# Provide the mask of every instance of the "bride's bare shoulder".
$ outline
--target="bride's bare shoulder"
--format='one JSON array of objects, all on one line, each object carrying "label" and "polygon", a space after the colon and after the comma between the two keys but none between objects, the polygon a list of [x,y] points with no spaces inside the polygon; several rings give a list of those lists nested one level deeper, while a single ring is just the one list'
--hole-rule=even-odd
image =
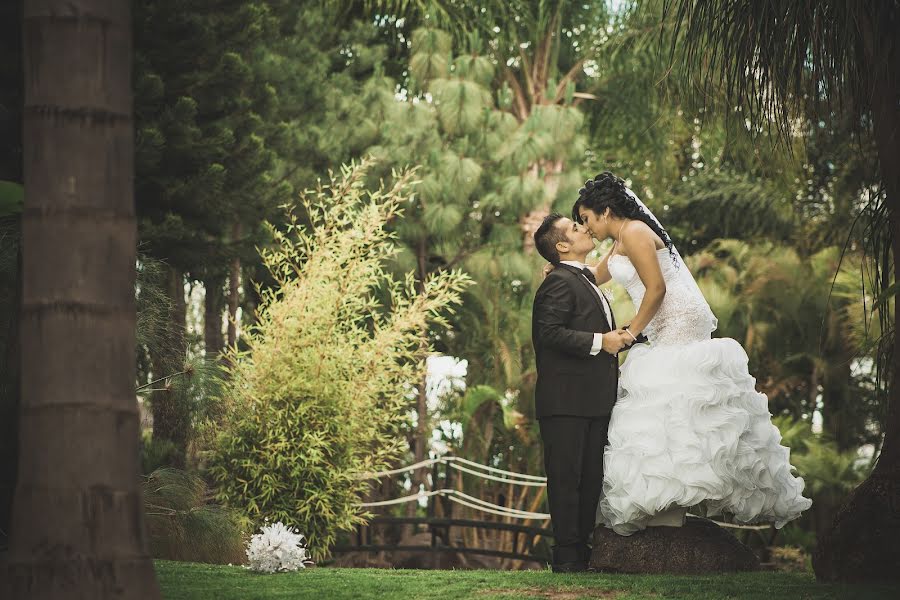
[{"label": "bride's bare shoulder", "polygon": [[654,248],[664,247],[664,244],[657,234],[644,222],[637,220],[632,220],[624,225],[620,237],[620,243],[627,253],[628,248],[641,248],[652,244]]}]

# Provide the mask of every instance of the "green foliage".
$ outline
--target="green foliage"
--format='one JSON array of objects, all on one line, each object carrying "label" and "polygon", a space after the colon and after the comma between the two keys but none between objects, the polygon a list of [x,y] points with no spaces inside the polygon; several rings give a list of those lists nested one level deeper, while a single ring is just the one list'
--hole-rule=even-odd
[{"label": "green foliage", "polygon": [[154,440],[150,432],[144,432],[141,437],[140,455],[141,461],[141,472],[147,476],[159,469],[167,467],[177,462],[179,451],[175,443],[170,440],[165,439],[161,439]]},{"label": "green foliage", "polygon": [[839,502],[855,487],[864,480],[869,471],[868,466],[860,460],[856,450],[842,452],[832,443],[817,437],[807,442],[805,451],[792,456],[792,462],[806,482],[809,493],[813,498],[823,499],[830,497]]},{"label": "green foliage", "polygon": [[871,324],[864,313],[857,258],[845,256],[842,263],[839,248],[827,247],[805,258],[791,245],[764,242],[753,244],[731,239],[716,241],[691,257],[688,262],[719,321],[718,335],[736,338],[747,351],[760,389],[768,394],[774,413],[790,413],[796,419],[811,416],[814,410],[823,410],[825,428],[842,450],[868,443],[877,443],[880,433],[878,422],[881,397],[873,392],[870,376],[873,349],[864,343]]},{"label": "green foliage", "polygon": [[[503,434],[514,433],[524,425],[524,417],[514,406],[513,402],[488,385],[477,385],[467,388],[465,393],[452,398],[451,404],[444,413],[445,417],[459,422],[462,427],[462,454],[480,461],[490,461],[494,454],[492,443],[507,441],[508,436]],[[525,436],[526,432],[523,428],[518,433]]]},{"label": "green foliage", "polygon": [[24,187],[20,184],[7,181],[0,181],[0,218],[21,213],[24,201]]},{"label": "green foliage", "polygon": [[[531,305],[541,260],[522,252],[521,215],[550,206],[566,214],[584,177],[609,168],[622,175],[662,219],[689,262],[720,320],[719,334],[734,337],[747,348],[759,387],[770,396],[772,411],[802,422],[819,410],[831,445],[818,458],[842,473],[839,455],[880,439],[884,407],[869,366],[883,330],[860,310],[860,297],[880,275],[861,266],[859,249],[870,242],[879,211],[862,209],[865,199],[878,195],[874,148],[854,133],[859,116],[833,112],[819,120],[794,119],[784,149],[767,148],[765,123],[746,123],[744,109],[711,112],[720,92],[704,108],[691,101],[690,70],[669,63],[668,49],[675,35],[662,0],[637,3],[415,2],[338,3],[348,10],[289,0],[230,0],[222,4],[205,1],[190,7],[171,1],[140,5],[136,73],[138,120],[138,196],[146,251],[179,254],[188,279],[205,277],[237,255],[263,290],[299,273],[309,260],[304,252],[291,260],[298,265],[274,276],[264,270],[253,246],[271,242],[262,220],[283,223],[275,205],[328,168],[367,153],[381,159],[368,175],[369,185],[409,165],[419,165],[414,192],[403,199],[403,216],[388,223],[398,245],[383,267],[402,276],[413,270],[420,284],[432,274],[461,266],[478,284],[463,291],[461,308],[442,325],[428,327],[423,335],[438,350],[467,360],[470,395],[460,413],[470,451],[532,471],[539,469],[539,454],[528,440],[535,374],[531,338]],[[139,343],[165,352],[169,341],[144,334],[170,311],[162,286],[141,285]],[[370,287],[378,305],[357,310],[384,316],[393,309],[391,286],[384,282]],[[291,494],[293,488],[247,476],[254,493]],[[623,289],[614,286],[617,320],[625,323],[634,310]],[[235,450],[236,462],[256,460],[257,448],[278,448],[275,432],[266,444]],[[526,419],[509,431],[499,419],[501,407]],[[284,321],[306,323],[321,313],[299,308]],[[312,391],[284,383],[294,402],[307,402]],[[151,381],[149,354],[144,351],[139,382]],[[168,382],[174,394],[194,385],[177,377]],[[317,438],[303,439],[313,453],[328,451]],[[218,404],[196,405],[197,414],[213,416]],[[259,423],[248,429],[248,438],[264,440]],[[271,392],[264,402],[289,404],[288,399]],[[385,402],[400,414],[412,401]],[[227,402],[241,405],[245,395],[230,391]],[[849,234],[844,266],[831,286]],[[476,443],[489,423],[493,441]],[[244,231],[235,238],[229,226],[237,220]],[[773,7],[797,14],[807,8]],[[890,302],[876,314],[893,314]],[[200,427],[201,438],[217,429]],[[376,315],[364,325],[374,332]],[[242,313],[253,319],[249,302]]]},{"label": "green foliage", "polygon": [[[392,188],[368,192],[363,188],[368,164],[343,169],[342,175],[304,196],[304,206],[310,225],[306,228],[292,215],[286,230],[271,229],[276,246],[261,251],[263,261],[280,288],[263,292],[257,323],[246,336],[247,349],[233,356],[234,365],[225,395],[226,412],[209,456],[208,470],[217,483],[217,497],[258,524],[265,518],[289,523],[308,536],[314,557],[326,556],[338,530],[347,530],[364,519],[356,506],[368,485],[359,474],[384,468],[403,446],[396,434],[412,383],[417,381],[428,346],[422,341],[429,324],[443,325],[470,279],[458,271],[445,271],[426,280],[418,291],[411,275],[399,282],[385,271],[385,263],[396,251],[395,237],[384,228],[389,221],[402,218],[401,209],[410,198],[410,173],[398,175]],[[380,303],[376,290],[384,292],[386,300]]]},{"label": "green foliage", "polygon": [[150,549],[152,557],[173,560],[225,564],[242,564],[245,560],[244,552],[246,536],[237,515],[231,511],[207,502],[209,491],[204,481],[195,474],[175,469],[161,468],[153,471],[143,481],[142,488],[145,510],[145,520],[150,540]]},{"label": "green foliage", "polygon": [[790,241],[799,226],[799,216],[793,205],[795,192],[771,178],[758,178],[748,173],[730,169],[708,169],[704,168],[674,187],[666,199],[668,210],[663,211],[667,222],[673,224],[669,232],[680,248],[705,248],[716,239],[725,238],[748,240],[768,239],[778,241]]},{"label": "green foliage", "polygon": [[838,508],[847,498],[850,492],[868,476],[872,467],[871,461],[861,457],[858,448],[842,449],[828,432],[813,433],[809,420],[795,419],[789,416],[777,416],[772,419],[782,434],[782,444],[791,449],[790,460],[798,475],[803,477],[805,483],[804,494],[813,500],[812,509],[799,520],[788,525],[780,535],[780,544],[801,547],[810,553],[814,548],[817,535],[831,525]]},{"label": "green foliage", "polygon": [[[287,198],[291,188],[272,181],[271,174],[278,152],[282,124],[277,108],[277,90],[272,86],[263,65],[269,38],[273,38],[279,22],[264,0],[205,0],[188,5],[171,0],[138,4],[135,11],[136,161],[136,196],[141,237],[146,253],[200,279],[211,271],[224,274],[228,259],[236,255],[252,257],[266,216],[277,216],[276,205]],[[244,232],[239,239],[231,239],[235,221],[242,222]],[[185,58],[190,57],[193,68],[187,68]]]},{"label": "green foliage", "polygon": [[[540,265],[522,252],[523,238],[519,218],[534,208],[548,206],[558,199],[566,205],[582,180],[578,167],[586,142],[580,131],[584,121],[580,110],[571,106],[536,106],[520,119],[505,102],[490,61],[480,53],[475,42],[451,44],[451,36],[429,27],[414,30],[410,65],[416,84],[402,101],[393,93],[395,83],[376,76],[366,85],[373,102],[369,112],[383,116],[371,152],[385,161],[380,175],[388,177],[389,167],[400,168],[412,164],[418,165],[419,184],[395,230],[406,249],[397,255],[395,268],[415,266],[418,278],[460,264],[478,284],[465,292],[463,305],[453,324],[466,335],[431,333],[441,351],[467,358],[469,385],[486,384],[502,391],[522,391],[514,403],[520,412],[530,414],[534,371],[530,334],[531,303]],[[572,165],[571,170],[561,174],[562,165]]]},{"label": "green foliage", "polygon": [[[872,80],[896,67],[895,47],[896,3],[819,2],[815,3],[732,1],[666,0],[664,16],[676,24],[678,35],[673,40],[673,58],[687,67],[682,73],[706,100],[725,96],[729,107],[737,105],[742,109],[740,120],[747,118],[768,128],[775,127],[787,138],[797,115],[805,110],[828,111],[846,105],[865,111],[872,103]],[[747,66],[751,64],[756,76],[747,77]]]},{"label": "green foliage", "polygon": [[[217,361],[192,352],[185,354],[184,337],[171,335],[176,326],[170,317],[172,302],[165,288],[168,267],[162,262],[142,254],[137,262],[136,291],[137,319],[136,329],[137,363],[136,391],[154,411],[154,417],[159,416],[161,410],[173,410],[177,413],[163,415],[178,426],[172,431],[174,439],[161,438],[157,434],[152,441],[145,440],[142,452],[143,472],[148,473],[160,466],[179,466],[190,460],[198,442],[198,435],[205,435],[209,430],[203,426],[215,416],[219,406],[216,400],[222,380],[222,365]],[[163,373],[154,373],[153,356],[172,357],[168,367]],[[161,399],[164,403],[162,407],[153,404]]]},{"label": "green foliage", "polygon": [[174,326],[169,317],[172,302],[165,290],[164,283],[166,265],[162,262],[145,255],[139,255],[136,270],[136,324],[137,386],[147,383],[151,375],[151,357],[164,353],[178,353],[179,349],[169,348],[170,330]]}]

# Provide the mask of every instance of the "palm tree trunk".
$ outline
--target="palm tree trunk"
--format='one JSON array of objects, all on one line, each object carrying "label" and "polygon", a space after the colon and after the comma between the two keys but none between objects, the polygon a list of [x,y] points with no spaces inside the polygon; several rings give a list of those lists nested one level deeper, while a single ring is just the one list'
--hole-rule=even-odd
[{"label": "palm tree trunk", "polygon": [[[894,281],[900,281],[900,113],[897,109],[897,100],[900,96],[900,43],[896,43],[889,69],[892,75],[876,78],[873,94],[873,118],[882,179],[884,184],[891,232],[894,269]],[[887,419],[885,423],[885,438],[877,470],[883,473],[891,472],[896,478],[900,473],[900,358],[895,337],[893,356],[893,372]],[[900,335],[900,304],[895,298],[894,333]]]},{"label": "palm tree trunk", "polygon": [[139,413],[135,395],[135,301],[136,223],[133,197],[134,155],[131,83],[131,11],[127,0],[26,0],[24,18],[25,94],[24,122],[26,207],[23,216],[23,276],[20,458],[8,568],[11,593],[2,597],[45,599],[159,598],[159,592],[148,550],[138,472]]},{"label": "palm tree trunk", "polygon": [[[900,581],[900,572],[895,565],[900,552],[900,511],[898,507],[900,484],[900,352],[897,347],[896,337],[900,332],[900,303],[894,298],[894,341],[887,417],[884,424],[884,440],[878,462],[871,476],[853,491],[846,503],[839,509],[829,533],[820,537],[813,561],[817,579],[829,581]],[[900,96],[900,44],[895,40],[879,51],[874,40],[879,31],[895,32],[897,24],[874,23],[866,10],[861,10],[860,26],[867,72],[871,74],[872,92],[870,98],[875,136],[890,225],[895,283],[900,280],[900,113],[897,109],[897,100]]]}]

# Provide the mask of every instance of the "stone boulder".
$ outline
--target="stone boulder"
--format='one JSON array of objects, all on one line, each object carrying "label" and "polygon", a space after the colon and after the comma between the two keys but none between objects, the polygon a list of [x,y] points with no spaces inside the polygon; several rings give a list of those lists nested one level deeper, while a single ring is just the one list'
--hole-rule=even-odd
[{"label": "stone boulder", "polygon": [[729,532],[710,520],[689,515],[683,527],[651,527],[627,537],[619,535],[601,525],[596,528],[593,537],[593,550],[589,565],[599,571],[607,572],[661,574],[700,574],[758,570],[760,566],[757,556]]}]

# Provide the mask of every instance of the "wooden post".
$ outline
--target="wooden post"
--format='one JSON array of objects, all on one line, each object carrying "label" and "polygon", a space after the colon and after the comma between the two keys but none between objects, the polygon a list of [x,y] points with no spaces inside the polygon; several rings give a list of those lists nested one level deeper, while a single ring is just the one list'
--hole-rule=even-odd
[{"label": "wooden post", "polygon": [[[438,479],[438,463],[436,462],[432,464],[431,483],[431,491],[439,489],[437,481]],[[431,496],[428,498],[427,517],[432,518],[436,517],[435,504],[437,501],[435,496]]]}]

